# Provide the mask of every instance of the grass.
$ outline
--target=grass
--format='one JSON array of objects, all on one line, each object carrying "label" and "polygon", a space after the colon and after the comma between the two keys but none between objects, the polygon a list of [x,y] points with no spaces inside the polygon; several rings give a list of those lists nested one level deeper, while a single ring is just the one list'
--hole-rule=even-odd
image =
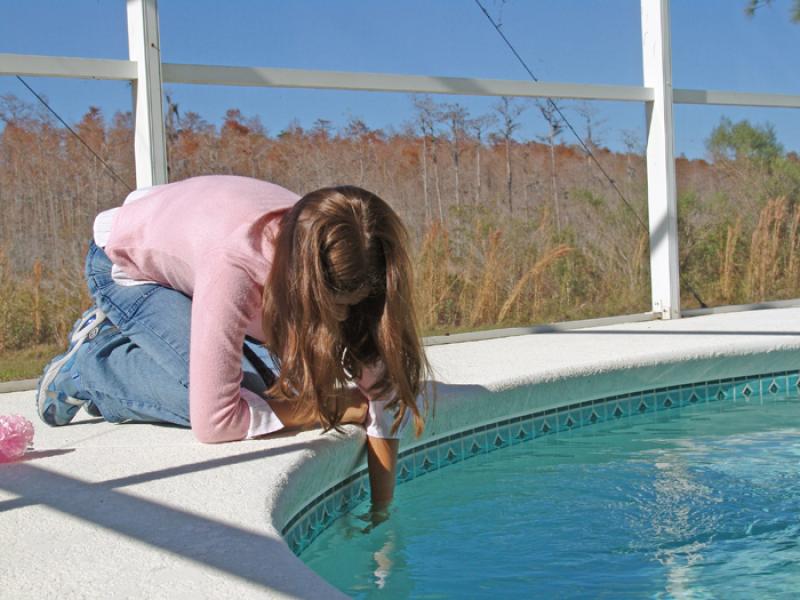
[{"label": "grass", "polygon": [[0,382],[38,378],[41,374],[44,366],[57,354],[65,349],[58,345],[38,345],[33,347],[21,350],[7,351],[3,352],[0,362]]},{"label": "grass", "polygon": [[[415,269],[414,292],[420,330],[423,336],[437,336],[643,312],[650,310],[647,231],[619,241],[613,255],[577,241],[575,231],[552,232],[546,212],[538,221],[526,219],[509,220],[477,208],[472,213],[464,212],[450,228],[435,220],[422,237],[413,257]],[[799,297],[800,273],[800,203],[790,206],[783,195],[766,201],[752,231],[740,216],[708,232],[681,267],[688,280],[705,282],[697,288],[709,306]],[[90,303],[77,263],[71,273],[48,272],[36,261],[30,274],[13,274],[7,254],[0,249],[0,381],[38,378],[45,364],[64,349],[71,324]],[[694,307],[695,298],[686,295],[683,307]]]}]

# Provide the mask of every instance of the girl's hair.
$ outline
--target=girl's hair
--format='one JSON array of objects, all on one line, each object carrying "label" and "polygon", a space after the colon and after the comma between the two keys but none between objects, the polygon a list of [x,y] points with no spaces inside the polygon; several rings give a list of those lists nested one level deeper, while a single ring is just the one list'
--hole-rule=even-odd
[{"label": "girl's hair", "polygon": [[401,220],[388,204],[375,194],[354,186],[321,188],[304,196],[283,215],[276,238],[273,265],[264,286],[262,312],[265,346],[279,371],[277,379],[266,393],[278,399],[296,401],[299,411],[308,416],[313,410],[327,431],[334,427],[338,432],[345,406],[346,383],[361,376],[363,366],[382,361],[386,368],[369,392],[386,398],[395,387],[397,394],[387,407],[396,410],[391,432],[395,435],[408,410],[413,414],[417,438],[425,427],[415,399],[422,392],[428,407],[424,379],[432,373],[422,346],[413,305],[412,268],[408,252],[409,236]]}]

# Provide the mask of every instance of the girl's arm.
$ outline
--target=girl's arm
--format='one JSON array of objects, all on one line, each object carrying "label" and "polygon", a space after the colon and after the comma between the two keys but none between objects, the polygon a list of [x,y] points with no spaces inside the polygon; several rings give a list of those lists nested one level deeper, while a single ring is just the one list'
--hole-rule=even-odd
[{"label": "girl's arm", "polygon": [[397,459],[399,443],[399,439],[382,438],[367,436],[367,453],[371,492],[372,505],[373,509],[385,509],[391,503],[395,484]]},{"label": "girl's arm", "polygon": [[252,312],[260,303],[260,293],[245,270],[226,254],[212,251],[207,253],[202,268],[196,275],[192,304],[189,382],[189,401],[191,426],[196,437],[200,442],[212,443],[241,440],[251,435],[251,425],[255,424],[252,435],[268,433],[284,427],[262,397],[241,387],[242,377],[241,361],[246,329],[252,317]]},{"label": "girl's arm", "polygon": [[385,406],[394,396],[394,390],[385,398],[373,397],[368,390],[382,373],[384,366],[379,363],[365,367],[362,371],[362,376],[357,382],[358,387],[369,401],[369,409],[366,422],[367,438],[367,453],[373,509],[384,509],[390,504],[394,492],[399,440],[408,421],[408,413],[397,432],[392,434],[391,429],[394,419],[394,411],[387,410]]}]

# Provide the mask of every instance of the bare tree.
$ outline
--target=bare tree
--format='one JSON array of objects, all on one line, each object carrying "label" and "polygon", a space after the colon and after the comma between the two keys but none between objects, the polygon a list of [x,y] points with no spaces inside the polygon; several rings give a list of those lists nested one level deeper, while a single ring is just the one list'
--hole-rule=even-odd
[{"label": "bare tree", "polygon": [[[583,121],[585,130],[583,141],[591,151],[596,150],[602,143],[602,138],[599,133],[608,119],[598,117],[600,113],[596,105],[583,101],[577,105],[574,109]],[[587,161],[591,160],[587,155]]]},{"label": "bare tree", "polygon": [[469,120],[467,124],[473,134],[475,142],[475,204],[479,203],[482,191],[481,162],[481,157],[483,145],[483,137],[487,129],[496,126],[497,122],[495,115],[491,114],[487,114]]},{"label": "bare tree", "polygon": [[520,103],[514,99],[503,95],[493,108],[499,114],[499,130],[496,135],[500,139],[505,143],[506,180],[507,198],[509,210],[513,215],[512,193],[513,183],[513,176],[511,158],[511,144],[514,132],[520,127],[519,117],[526,109],[525,105]]},{"label": "bare tree", "polygon": [[551,179],[551,187],[556,223],[556,229],[559,234],[561,229],[557,182],[554,145],[555,141],[560,134],[563,127],[555,104],[552,101],[548,102],[537,102],[537,106],[548,125],[548,130],[547,134],[538,138],[548,143],[550,155]]},{"label": "bare tree", "polygon": [[179,104],[173,100],[172,94],[166,91],[165,96],[167,107],[165,119],[166,147],[167,159],[167,176],[168,180],[172,179],[171,169],[173,162],[170,157],[171,152],[178,139],[178,124],[180,121]]},{"label": "bare tree", "polygon": [[[435,158],[436,123],[438,116],[438,108],[433,100],[428,96],[413,96],[413,103],[417,114],[415,121],[420,133],[422,141],[422,172],[423,194],[426,218],[426,224],[430,223],[432,219],[429,196],[428,183],[428,155],[430,146]],[[440,202],[440,219],[442,218],[441,201]]]},{"label": "bare tree", "polygon": [[629,190],[637,172],[636,166],[633,162],[633,156],[641,157],[644,153],[643,145],[639,135],[635,130],[626,129],[621,132],[623,144],[626,150],[625,156],[626,178],[626,185]]},{"label": "bare tree", "polygon": [[370,129],[362,119],[351,116],[344,130],[345,137],[356,142],[358,145],[357,157],[359,174],[358,179],[360,187],[364,185],[366,165],[369,147],[369,139]]},{"label": "bare tree", "polygon": [[441,112],[441,118],[448,126],[449,132],[451,155],[453,161],[455,180],[455,194],[456,206],[460,206],[460,191],[461,187],[460,176],[460,160],[461,156],[466,149],[467,139],[468,112],[466,108],[457,103],[443,105]]}]

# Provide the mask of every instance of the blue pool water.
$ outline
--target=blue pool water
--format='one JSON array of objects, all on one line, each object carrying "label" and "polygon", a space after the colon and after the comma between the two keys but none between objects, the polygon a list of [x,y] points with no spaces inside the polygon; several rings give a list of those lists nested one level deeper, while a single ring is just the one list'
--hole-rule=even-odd
[{"label": "blue pool water", "polygon": [[490,453],[425,475],[397,487],[390,518],[368,531],[365,503],[323,532],[300,556],[307,564],[339,589],[356,598],[586,598],[800,598],[800,401],[796,398],[759,403],[716,403],[657,414],[638,415],[625,420],[552,435]]}]

